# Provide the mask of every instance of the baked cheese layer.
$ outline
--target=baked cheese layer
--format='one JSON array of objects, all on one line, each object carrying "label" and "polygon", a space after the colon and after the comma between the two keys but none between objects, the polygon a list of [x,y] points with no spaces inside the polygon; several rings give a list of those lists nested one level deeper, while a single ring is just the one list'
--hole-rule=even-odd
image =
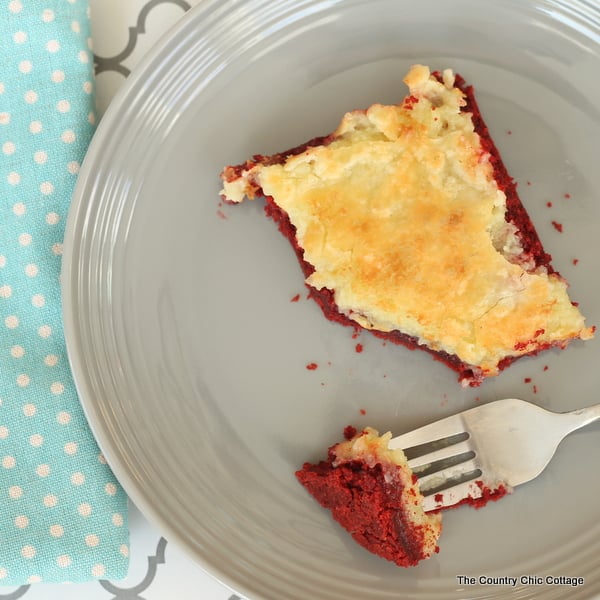
[{"label": "baked cheese layer", "polygon": [[504,359],[526,354],[549,345],[564,345],[573,338],[591,339],[594,329],[585,325],[584,318],[568,296],[566,282],[558,275],[536,267],[523,255],[515,226],[505,221],[506,197],[495,181],[489,154],[483,149],[469,112],[460,111],[466,101],[451,72],[446,70],[441,81],[431,75],[427,66],[415,65],[404,79],[411,93],[400,105],[373,105],[365,111],[348,112],[329,141],[274,164],[255,164],[224,185],[223,196],[236,203],[260,190],[286,212],[297,233],[297,243],[304,251],[304,259],[316,268],[306,281],[311,287],[332,289],[338,310],[364,328],[387,332],[398,330],[431,349],[453,355],[485,376],[497,374]]}]

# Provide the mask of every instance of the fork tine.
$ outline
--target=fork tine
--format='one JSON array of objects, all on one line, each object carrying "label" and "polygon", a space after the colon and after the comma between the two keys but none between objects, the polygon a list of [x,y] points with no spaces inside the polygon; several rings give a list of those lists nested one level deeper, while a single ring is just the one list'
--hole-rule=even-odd
[{"label": "fork tine", "polygon": [[477,461],[471,457],[460,463],[438,471],[429,473],[419,478],[419,487],[423,494],[435,493],[437,491],[442,491],[465,481],[469,481],[481,476],[482,472]]},{"label": "fork tine", "polygon": [[425,465],[445,460],[464,453],[472,452],[473,448],[468,438],[457,443],[436,449],[437,443],[423,445],[422,448],[431,447],[432,451],[412,457],[413,455],[410,449],[405,450],[406,454],[411,457],[408,461],[409,467],[414,470]]},{"label": "fork tine", "polygon": [[465,432],[465,426],[461,415],[457,414],[434,422],[391,439],[388,445],[389,449],[407,449],[421,445],[425,442],[442,439]]},{"label": "fork tine", "polygon": [[483,493],[482,487],[475,482],[478,480],[470,480],[449,488],[441,492],[428,495],[424,497],[423,507],[426,513],[444,507],[451,506],[467,498],[477,499],[482,497]]}]

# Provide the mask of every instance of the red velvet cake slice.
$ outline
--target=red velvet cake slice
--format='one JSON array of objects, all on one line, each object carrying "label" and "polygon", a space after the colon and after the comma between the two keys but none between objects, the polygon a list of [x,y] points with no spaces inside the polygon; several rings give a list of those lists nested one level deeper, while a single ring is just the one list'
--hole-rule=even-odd
[{"label": "red velvet cake slice", "polygon": [[438,551],[437,542],[441,532],[441,514],[426,514],[423,509],[423,498],[402,450],[390,450],[387,446],[392,433],[379,437],[378,432],[369,427],[345,441],[330,447],[327,460],[316,464],[306,463],[296,474],[299,481],[322,506],[330,510],[334,519],[351,534],[356,542],[371,552],[404,567],[414,566]]},{"label": "red velvet cake slice", "polygon": [[273,156],[258,155],[243,164],[224,168],[222,198],[234,203],[264,195],[266,212],[293,244],[313,297],[329,319],[369,330],[379,336],[407,346],[426,350],[457,371],[463,385],[479,385],[486,377],[496,375],[517,358],[553,347],[563,348],[572,340],[593,338],[594,327],[586,327],[583,316],[569,298],[566,281],[555,272],[482,119],[471,88],[449,70],[433,75],[426,66],[414,65],[404,79],[410,94],[398,105],[377,105],[347,113],[334,133]]}]

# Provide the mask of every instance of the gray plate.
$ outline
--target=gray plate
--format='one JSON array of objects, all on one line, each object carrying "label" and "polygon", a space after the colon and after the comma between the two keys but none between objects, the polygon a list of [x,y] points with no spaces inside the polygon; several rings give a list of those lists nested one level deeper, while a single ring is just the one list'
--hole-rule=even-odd
[{"label": "gray plate", "polygon": [[[332,130],[343,112],[375,102],[396,102],[406,94],[401,79],[413,61],[457,70],[476,86],[481,107],[543,240],[591,323],[600,323],[600,291],[597,274],[600,172],[597,161],[600,132],[600,12],[597,2],[546,0],[342,0],[248,0],[244,2],[207,0],[193,10],[158,44],[116,97],[102,121],[83,165],[68,224],[63,272],[66,337],[75,378],[87,415],[112,468],[134,501],[161,530],[224,583],[253,599],[419,598],[589,598],[600,592],[600,482],[590,462],[597,457],[598,427],[568,437],[544,476],[484,510],[461,509],[446,514],[440,554],[411,570],[400,569],[360,549],[300,487],[293,473],[305,460],[318,460],[347,424],[370,425],[397,433],[483,401],[518,396],[560,411],[597,402],[600,360],[598,340],[521,361],[479,389],[460,389],[454,373],[425,354],[390,345],[326,321],[315,304],[306,301],[301,273],[289,244],[263,215],[260,201],[233,207],[219,205],[219,171],[257,152],[271,153]],[[553,581],[523,586],[493,585],[479,576],[515,577],[584,576],[586,584],[574,587]],[[458,574],[476,577],[474,586],[457,580]]]}]

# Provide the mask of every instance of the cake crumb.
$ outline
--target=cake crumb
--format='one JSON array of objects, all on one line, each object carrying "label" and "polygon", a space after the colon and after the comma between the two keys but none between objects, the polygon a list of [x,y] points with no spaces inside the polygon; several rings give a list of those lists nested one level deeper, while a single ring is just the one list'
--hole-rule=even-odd
[{"label": "cake crumb", "polygon": [[364,408],[360,408],[362,409],[359,409],[359,413],[364,416],[365,414],[366,416],[366,410]]},{"label": "cake crumb", "polygon": [[290,302],[298,302],[300,299],[300,294],[297,294],[291,298]]},{"label": "cake crumb", "polygon": [[564,232],[563,231],[563,225],[560,223],[556,221],[553,221],[551,222],[554,228],[560,233]]},{"label": "cake crumb", "polygon": [[357,432],[357,430],[354,426],[350,425],[348,425],[343,429],[343,434],[345,439],[349,440],[356,436]]},{"label": "cake crumb", "polygon": [[553,204],[551,201],[548,201],[546,204],[547,207],[550,208],[554,205]]},{"label": "cake crumb", "polygon": [[571,198],[571,194],[567,193],[565,193],[564,196],[564,198],[569,199]]},{"label": "cake crumb", "polygon": [[313,362],[306,364],[306,369],[309,370],[315,370],[318,368],[318,364],[314,362]]},{"label": "cake crumb", "polygon": [[228,218],[226,214],[221,210],[220,209],[216,211],[217,216],[221,219],[223,220],[227,220]]},{"label": "cake crumb", "polygon": [[363,345],[361,343],[357,343],[355,347],[355,351],[358,353],[362,353],[363,351]]},{"label": "cake crumb", "polygon": [[572,264],[575,266],[579,263],[579,259],[575,258],[572,260]]}]

